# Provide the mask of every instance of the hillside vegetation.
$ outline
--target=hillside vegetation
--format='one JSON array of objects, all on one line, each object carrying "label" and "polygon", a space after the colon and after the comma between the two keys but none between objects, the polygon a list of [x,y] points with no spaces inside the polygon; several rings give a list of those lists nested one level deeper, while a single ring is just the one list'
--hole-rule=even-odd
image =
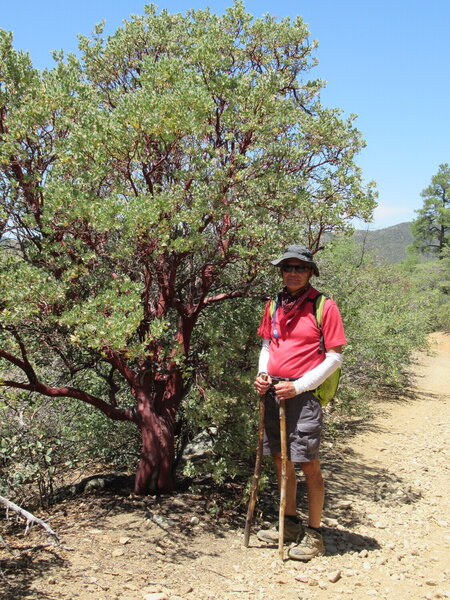
[{"label": "hillside vegetation", "polygon": [[354,234],[354,240],[361,244],[367,250],[375,253],[377,258],[390,263],[399,263],[407,258],[407,247],[412,244],[414,239],[412,233],[411,222],[405,222],[393,226],[377,230],[356,230]]}]

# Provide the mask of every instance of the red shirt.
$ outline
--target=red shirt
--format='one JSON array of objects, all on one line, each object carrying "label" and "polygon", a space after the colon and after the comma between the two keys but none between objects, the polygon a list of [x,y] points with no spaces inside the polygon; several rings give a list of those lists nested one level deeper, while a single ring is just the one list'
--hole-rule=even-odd
[{"label": "red shirt", "polygon": [[[285,378],[298,378],[322,362],[325,358],[325,352],[319,353],[320,333],[313,310],[313,302],[306,300],[300,308],[296,308],[286,315],[280,306],[276,312],[275,327],[278,333],[278,339],[274,335],[274,324],[270,314],[270,300],[266,305],[258,333],[262,338],[270,340],[269,353],[268,372],[271,376]],[[347,344],[340,312],[336,304],[332,299],[327,298],[323,308],[322,321],[322,331],[326,349]],[[312,288],[308,297],[313,299],[317,296],[318,291]]]}]

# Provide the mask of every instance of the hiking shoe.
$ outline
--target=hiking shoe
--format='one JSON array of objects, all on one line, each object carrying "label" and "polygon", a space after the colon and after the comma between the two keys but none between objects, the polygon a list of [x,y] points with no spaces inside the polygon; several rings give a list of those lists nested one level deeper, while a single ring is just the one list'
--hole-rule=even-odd
[{"label": "hiking shoe", "polygon": [[295,560],[308,561],[315,557],[324,555],[325,551],[322,535],[314,530],[307,527],[305,529],[304,535],[300,543],[299,543],[288,550],[288,557]]},{"label": "hiking shoe", "polygon": [[[299,542],[303,535],[303,526],[300,520],[296,523],[285,516],[284,521],[284,543]],[[259,540],[267,543],[278,544],[279,538],[279,534],[278,529],[274,527],[271,529],[263,529],[258,531],[256,535]]]}]

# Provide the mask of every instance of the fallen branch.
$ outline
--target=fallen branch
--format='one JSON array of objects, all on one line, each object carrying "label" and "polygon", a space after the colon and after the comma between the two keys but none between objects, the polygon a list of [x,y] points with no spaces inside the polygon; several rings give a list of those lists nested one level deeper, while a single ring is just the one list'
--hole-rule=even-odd
[{"label": "fallen branch", "polygon": [[33,524],[37,524],[43,528],[56,542],[59,547],[60,541],[58,534],[51,529],[49,525],[42,520],[36,517],[31,513],[22,508],[14,503],[1,496],[0,497],[0,502],[6,509],[8,515],[9,510],[14,511],[26,520],[26,524],[25,535],[29,532]]}]

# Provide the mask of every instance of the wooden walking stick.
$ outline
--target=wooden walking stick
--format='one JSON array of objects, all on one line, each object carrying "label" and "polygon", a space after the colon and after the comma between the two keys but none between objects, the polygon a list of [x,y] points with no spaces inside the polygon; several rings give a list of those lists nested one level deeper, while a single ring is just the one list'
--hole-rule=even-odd
[{"label": "wooden walking stick", "polygon": [[279,407],[280,433],[281,457],[281,470],[280,493],[279,520],[279,543],[278,547],[280,559],[284,560],[284,552],[283,548],[284,542],[284,521],[286,502],[287,463],[287,447],[286,424],[285,400],[279,400]]},{"label": "wooden walking stick", "polygon": [[259,412],[258,435],[258,439],[256,456],[254,472],[251,489],[246,519],[244,534],[244,546],[248,548],[250,532],[250,528],[256,503],[259,485],[263,449],[264,427],[265,405],[265,395],[260,395],[259,400]]}]

